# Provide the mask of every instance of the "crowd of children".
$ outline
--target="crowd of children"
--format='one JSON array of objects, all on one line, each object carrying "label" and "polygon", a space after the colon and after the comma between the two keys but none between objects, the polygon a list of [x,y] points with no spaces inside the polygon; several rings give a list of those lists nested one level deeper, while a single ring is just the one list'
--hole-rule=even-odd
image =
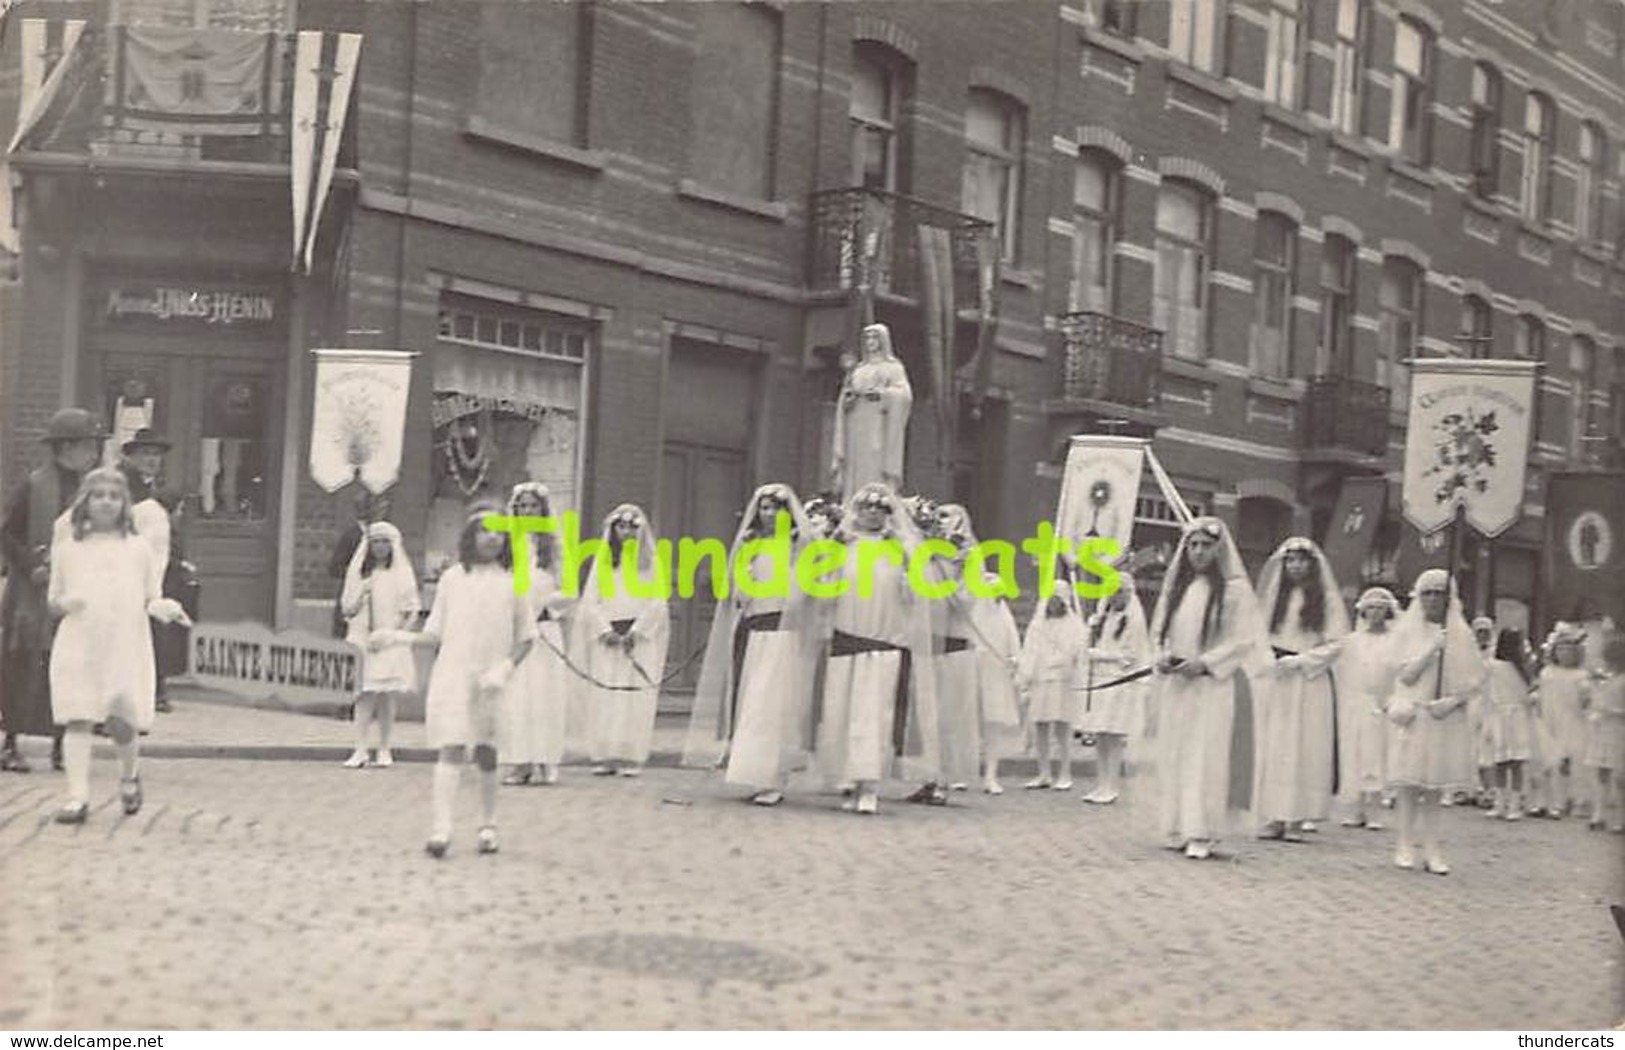
[{"label": "crowd of children", "polygon": [[[870,590],[826,600],[798,592],[763,599],[740,587],[719,606],[705,651],[685,751],[687,764],[721,770],[759,805],[778,805],[799,774],[845,791],[849,812],[876,813],[881,784],[900,779],[921,785],[908,800],[939,805],[978,778],[987,794],[1000,794],[999,762],[1026,753],[1038,760],[1028,789],[1071,790],[1075,735],[1095,746],[1097,780],[1082,801],[1110,806],[1128,790],[1140,794],[1167,846],[1199,860],[1230,834],[1295,840],[1346,807],[1343,827],[1379,830],[1384,806],[1396,807],[1398,867],[1448,873],[1439,842],[1439,806],[1482,796],[1493,818],[1586,816],[1591,827],[1622,830],[1621,766],[1625,761],[1625,636],[1558,623],[1537,656],[1518,632],[1466,621],[1447,573],[1423,572],[1405,606],[1383,587],[1361,593],[1351,621],[1324,554],[1308,539],[1290,538],[1271,556],[1254,587],[1223,522],[1207,517],[1186,525],[1149,620],[1131,578],[1102,600],[1080,600],[1063,561],[1056,593],[1039,602],[1023,637],[1005,601],[962,586],[940,601],[913,593],[900,568],[880,562]],[[649,756],[670,631],[668,603],[627,585],[622,559],[635,555],[638,579],[650,580],[655,533],[645,512],[629,503],[610,512],[576,597],[564,596],[555,543],[533,534],[522,551],[483,524],[496,505],[474,506],[421,629],[418,583],[398,528],[374,521],[350,560],[340,599],[350,641],[365,653],[350,767],[387,767],[398,698],[419,689],[414,647],[436,649],[425,693],[429,743],[436,749],[428,853],[448,852],[462,767],[471,758],[479,774],[478,852],[495,853],[499,762],[509,767],[502,784],[554,784],[568,753],[588,758],[596,774],[636,777]],[[81,823],[88,813],[91,726],[102,723],[119,748],[123,808],[133,814],[143,802],[136,744],[154,709],[149,619],[184,622],[184,612],[162,596],[148,547],[135,534],[129,491],[119,471],[92,470],[63,520],[48,593],[60,622],[50,666],[71,796],[57,819]],[[779,515],[790,516],[793,543],[894,538],[912,553],[926,538],[948,541],[931,568],[932,582],[962,582],[977,544],[965,508],[904,499],[877,482],[847,500],[801,502],[786,485],[763,486],[747,504],[728,564],[758,574],[772,570],[756,541],[773,535]],[[541,517],[553,512],[546,486],[526,482],[513,490],[506,511]],[[1144,782],[1123,786],[1129,760]]]}]

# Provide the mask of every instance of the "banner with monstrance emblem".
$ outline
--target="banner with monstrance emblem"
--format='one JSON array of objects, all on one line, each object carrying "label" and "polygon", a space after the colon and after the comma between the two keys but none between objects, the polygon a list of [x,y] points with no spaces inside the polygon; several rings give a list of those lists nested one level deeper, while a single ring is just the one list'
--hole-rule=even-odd
[{"label": "banner with monstrance emblem", "polygon": [[1056,534],[1075,545],[1092,538],[1116,539],[1121,552],[1127,552],[1131,545],[1142,474],[1148,465],[1160,489],[1181,522],[1190,519],[1190,513],[1145,439],[1102,435],[1073,435],[1070,440],[1055,523]]},{"label": "banner with monstrance emblem", "polygon": [[1452,521],[1459,505],[1468,523],[1487,538],[1501,534],[1519,519],[1524,494],[1526,465],[1530,444],[1536,362],[1431,358],[1413,360],[1402,500],[1405,518],[1426,536]]},{"label": "banner with monstrance emblem", "polygon": [[397,481],[402,457],[402,443],[414,352],[355,350],[313,350],[317,359],[310,459],[311,478],[327,492],[334,492],[355,480],[377,495]]}]

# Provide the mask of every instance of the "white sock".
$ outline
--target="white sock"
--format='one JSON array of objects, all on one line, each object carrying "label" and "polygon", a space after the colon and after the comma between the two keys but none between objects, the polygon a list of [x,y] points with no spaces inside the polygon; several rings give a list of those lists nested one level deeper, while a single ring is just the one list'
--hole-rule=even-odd
[{"label": "white sock", "polygon": [[121,777],[127,780],[135,777],[138,773],[139,757],[139,737],[133,737],[128,743],[116,745],[121,767]]},{"label": "white sock", "polygon": [[495,819],[498,781],[496,769],[488,770],[481,769],[479,773],[482,820],[482,825],[495,825]]},{"label": "white sock", "polygon": [[432,836],[449,839],[452,829],[453,815],[461,770],[461,764],[442,760],[436,762],[433,773],[433,823]]},{"label": "white sock", "polygon": [[70,800],[76,803],[88,803],[90,795],[90,770],[93,742],[91,734],[87,729],[71,728],[65,732],[63,739],[63,758]]}]

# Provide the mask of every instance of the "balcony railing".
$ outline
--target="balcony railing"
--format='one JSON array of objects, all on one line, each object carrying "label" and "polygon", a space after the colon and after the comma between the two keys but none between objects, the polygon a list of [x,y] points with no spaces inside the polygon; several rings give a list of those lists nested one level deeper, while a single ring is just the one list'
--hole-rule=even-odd
[{"label": "balcony railing", "polygon": [[1306,450],[1346,451],[1369,456],[1385,456],[1388,450],[1389,428],[1389,391],[1383,387],[1339,376],[1320,376],[1310,380],[1303,404],[1302,421],[1302,439]]},{"label": "balcony railing", "polygon": [[[866,285],[878,293],[917,299],[921,282],[919,227],[946,228],[950,237],[956,303],[969,304],[977,302],[978,250],[998,250],[990,222],[890,192],[864,188],[815,191],[811,198],[813,225],[808,282],[814,290],[856,290]],[[874,252],[873,272],[865,273],[864,260],[869,252]]]},{"label": "balcony railing", "polygon": [[1094,400],[1141,410],[1153,410],[1159,407],[1163,332],[1098,312],[1087,311],[1061,315],[1059,324],[1065,347],[1064,395],[1070,400]]},{"label": "balcony railing", "polygon": [[[196,43],[154,60],[152,49],[142,54],[121,25],[90,25],[67,61],[71,63],[42,120],[27,137],[24,149],[117,159],[134,158],[287,164],[290,154],[289,132],[295,39],[288,33],[229,33],[199,30]],[[241,82],[222,87],[209,64],[229,46],[236,62],[231,71]],[[178,103],[167,90],[150,91],[143,78],[152,78],[188,101]],[[215,106],[192,100],[212,92]],[[218,96],[229,93],[230,109],[218,104]]]}]

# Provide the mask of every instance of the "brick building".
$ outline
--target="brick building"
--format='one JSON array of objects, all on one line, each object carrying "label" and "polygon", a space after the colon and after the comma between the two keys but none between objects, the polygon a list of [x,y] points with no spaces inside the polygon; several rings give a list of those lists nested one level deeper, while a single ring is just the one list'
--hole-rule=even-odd
[{"label": "brick building", "polygon": [[[391,511],[430,576],[446,555],[466,499],[533,475],[590,524],[622,500],[646,506],[663,535],[727,535],[750,488],[769,479],[822,487],[842,351],[862,310],[889,324],[916,390],[907,461],[912,488],[969,503],[982,534],[1018,537],[1053,509],[1066,436],[1090,429],[1149,435],[1190,501],[1232,520],[1253,558],[1290,531],[1324,531],[1345,476],[1392,476],[1402,436],[1403,357],[1472,350],[1544,357],[1539,468],[1618,454],[1625,270],[1619,260],[1622,4],[1412,4],[1182,0],[1173,3],[527,4],[221,0],[23,1],[12,9],[0,55],[0,132],[15,136],[16,281],[0,291],[0,482],[14,484],[50,411],[71,400],[105,410],[110,427],[149,416],[177,442],[168,474],[189,501],[188,543],[205,576],[204,616],[322,625],[334,590],[326,556],[351,503],[307,480],[313,347],[416,351],[404,460]],[[325,64],[340,33],[361,34],[360,66],[308,272],[295,266],[289,198],[300,31],[317,33]],[[245,45],[249,33],[266,49],[234,123],[187,122],[129,91],[130,78]],[[1534,597],[1540,518],[1533,513],[1478,574],[1483,594]],[[983,391],[972,370],[990,301],[979,271],[999,256],[991,374]],[[704,604],[678,603],[674,659],[703,641]],[[1392,509],[1369,576],[1391,575],[1402,532]],[[1151,540],[1169,514],[1149,489],[1140,515]],[[923,276],[935,244],[944,270]]]}]

